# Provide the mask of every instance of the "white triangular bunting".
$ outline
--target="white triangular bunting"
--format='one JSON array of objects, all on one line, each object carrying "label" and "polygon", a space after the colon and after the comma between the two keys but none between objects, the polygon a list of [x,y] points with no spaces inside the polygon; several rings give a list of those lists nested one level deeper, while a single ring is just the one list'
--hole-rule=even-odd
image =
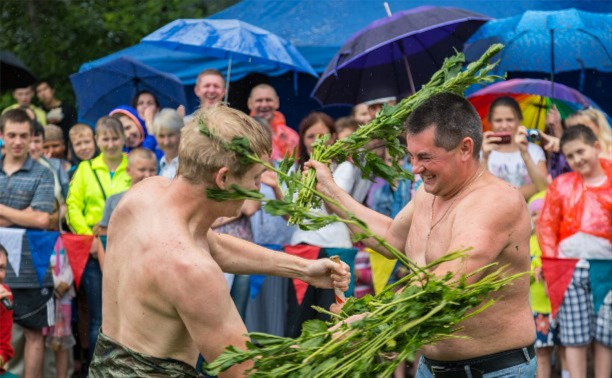
[{"label": "white triangular bunting", "polygon": [[19,276],[22,251],[23,239],[26,229],[8,228],[0,228],[0,243],[4,246],[7,251],[8,255],[8,260],[14,271],[16,276]]}]

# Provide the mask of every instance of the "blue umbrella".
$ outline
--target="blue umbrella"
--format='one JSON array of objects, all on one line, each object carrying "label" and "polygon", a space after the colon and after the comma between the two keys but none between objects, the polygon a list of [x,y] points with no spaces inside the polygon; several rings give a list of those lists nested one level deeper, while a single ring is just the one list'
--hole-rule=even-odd
[{"label": "blue umbrella", "polygon": [[142,43],[153,43],[169,49],[206,55],[228,60],[227,83],[231,80],[231,67],[233,59],[267,65],[318,76],[312,67],[293,45],[273,33],[238,20],[188,19],[178,19],[166,25],[143,38]]},{"label": "blue umbrella", "polygon": [[454,54],[456,49],[460,50],[468,37],[490,18],[482,15],[457,8],[424,6],[393,14],[375,21],[351,37],[338,51],[319,80],[311,95],[322,104],[355,104],[378,98],[391,96],[402,97],[415,92],[418,87],[428,81],[433,73],[440,68],[445,58]]},{"label": "blue umbrella", "polygon": [[497,69],[505,71],[549,72],[553,82],[555,73],[573,70],[596,69],[603,71],[612,71],[612,14],[594,13],[572,9],[557,11],[528,11],[518,16],[490,21],[481,27],[467,42],[464,50],[468,60],[475,60],[491,43],[500,42],[507,46],[500,52],[500,63]]},{"label": "blue umbrella", "polygon": [[114,108],[123,104],[130,104],[133,97],[138,91],[145,90],[149,91],[155,95],[159,101],[161,107],[169,107],[173,108],[186,103],[186,99],[184,89],[180,81],[176,76],[159,71],[128,57],[120,57],[109,62],[72,75],[70,77],[77,99],[79,114],[82,120],[94,124],[101,117],[108,114]]}]

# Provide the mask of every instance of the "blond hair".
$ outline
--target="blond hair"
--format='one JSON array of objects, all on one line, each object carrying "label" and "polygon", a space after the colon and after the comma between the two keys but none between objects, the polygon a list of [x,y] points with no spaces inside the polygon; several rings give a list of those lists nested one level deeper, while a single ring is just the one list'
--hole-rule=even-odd
[{"label": "blond hair", "polygon": [[572,118],[586,117],[592,121],[597,127],[597,132],[595,133],[599,142],[600,142],[603,156],[609,156],[612,152],[612,131],[604,113],[594,108],[590,107],[572,114],[567,118],[566,122],[571,121]]},{"label": "blond hair", "polygon": [[102,116],[96,123],[96,127],[95,134],[97,138],[103,132],[109,132],[114,133],[122,139],[125,140],[125,136],[123,126],[119,119],[111,116]]},{"label": "blond hair", "polygon": [[94,138],[94,132],[92,128],[89,125],[81,123],[76,124],[70,128],[69,133],[69,138],[72,142],[72,139],[84,135],[82,134],[90,133],[92,138]]},{"label": "blond hair", "polygon": [[59,126],[51,124],[49,124],[44,127],[45,139],[45,141],[59,141],[63,143],[64,142],[63,131]]},{"label": "blond hair", "polygon": [[134,160],[139,159],[149,160],[154,162],[158,161],[157,160],[155,153],[151,150],[139,147],[131,150],[128,155],[128,166],[134,164]]},{"label": "blond hair", "polygon": [[181,138],[179,146],[179,163],[177,176],[181,176],[194,184],[211,183],[213,174],[223,167],[227,167],[230,174],[240,177],[252,166],[242,162],[240,157],[235,152],[225,149],[219,141],[211,140],[199,131],[199,123],[202,122],[216,137],[230,143],[234,138],[246,137],[249,143],[250,149],[258,156],[268,155],[271,151],[271,134],[267,129],[245,114],[239,111],[223,105],[218,105],[207,109],[200,109],[193,118],[181,131]]}]

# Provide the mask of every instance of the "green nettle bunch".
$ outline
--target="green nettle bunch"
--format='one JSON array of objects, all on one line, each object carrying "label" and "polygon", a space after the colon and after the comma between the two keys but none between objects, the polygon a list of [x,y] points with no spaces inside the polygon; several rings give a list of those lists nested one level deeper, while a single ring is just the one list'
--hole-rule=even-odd
[{"label": "green nettle bunch", "polygon": [[[284,198],[277,200],[266,199],[260,192],[247,190],[234,185],[227,191],[212,189],[207,190],[208,197],[218,201],[248,199],[261,201],[264,211],[273,215],[287,216],[305,230],[316,230],[331,223],[340,222],[359,228],[360,232],[354,233],[353,240],[372,239],[409,269],[410,273],[375,296],[368,295],[359,299],[349,298],[338,315],[321,308],[316,310],[328,314],[332,319],[329,324],[319,320],[304,322],[301,335],[295,339],[250,332],[246,351],[230,346],[216,360],[203,366],[208,374],[216,375],[232,366],[251,360],[255,366],[247,373],[254,377],[350,377],[390,376],[401,361],[412,358],[421,347],[449,337],[462,337],[453,334],[460,329],[459,323],[481,312],[495,302],[489,296],[523,274],[508,275],[506,268],[491,264],[469,274],[458,276],[450,272],[440,278],[430,271],[442,263],[466,257],[468,250],[452,252],[422,268],[407,258],[405,254],[371,231],[367,224],[346,210],[340,203],[316,190],[316,178],[312,169],[304,173],[291,169],[295,164],[295,155],[286,155],[277,168],[252,153],[246,137],[234,138],[230,143],[216,136],[200,120],[199,131],[224,148],[236,152],[244,164],[261,164],[276,173],[279,184],[283,187]],[[392,107],[386,106],[372,122],[360,128],[350,136],[327,146],[324,139],[317,140],[311,158],[329,164],[333,161],[340,162],[350,157],[366,177],[379,176],[393,184],[400,178],[411,176],[396,163],[391,168],[366,149],[366,143],[373,139],[383,140],[392,157],[402,157],[404,153],[397,140],[402,131],[402,123],[416,107],[432,95],[448,91],[461,94],[469,85],[493,81],[496,77],[488,74],[495,66],[488,61],[503,47],[498,44],[490,47],[480,59],[462,70],[464,55],[459,53],[445,61],[443,66],[421,90]],[[346,216],[324,215],[311,210],[320,205],[321,199],[341,210]],[[358,314],[368,314],[360,319],[347,324],[341,321]],[[469,277],[480,274],[484,276],[475,283],[467,283]],[[332,324],[338,325],[330,330]]]}]

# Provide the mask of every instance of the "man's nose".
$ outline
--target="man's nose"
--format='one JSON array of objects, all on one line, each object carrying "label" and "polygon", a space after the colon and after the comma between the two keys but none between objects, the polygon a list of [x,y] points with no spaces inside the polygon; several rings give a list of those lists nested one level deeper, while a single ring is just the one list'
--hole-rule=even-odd
[{"label": "man's nose", "polygon": [[416,161],[413,158],[412,166],[412,170],[414,174],[421,174],[423,171],[424,173],[424,167],[420,162]]}]

